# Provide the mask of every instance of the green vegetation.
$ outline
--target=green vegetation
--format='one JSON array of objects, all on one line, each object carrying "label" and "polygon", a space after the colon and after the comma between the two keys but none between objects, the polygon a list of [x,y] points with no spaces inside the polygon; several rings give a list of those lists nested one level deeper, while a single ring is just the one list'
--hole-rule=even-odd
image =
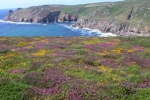
[{"label": "green vegetation", "polygon": [[[71,38],[67,37],[63,38],[64,37],[52,38],[44,37],[24,38],[26,37],[11,38],[1,37],[0,40],[0,97],[1,100],[42,100],[99,100],[97,99],[104,100],[150,100],[150,88],[149,90],[150,82],[150,37],[120,37],[100,38],[84,37],[86,38],[79,37]],[[97,5],[89,5],[86,7],[97,6]]]},{"label": "green vegetation", "polygon": [[115,22],[116,25],[124,25],[129,26],[132,32],[135,28],[137,31],[141,31],[141,29],[143,34],[143,31],[149,32],[150,20],[150,4],[149,0],[124,0],[126,1],[114,2],[109,2],[99,3],[89,4],[81,5],[69,6],[65,6],[61,8],[63,12],[68,13],[74,14],[78,15],[80,19],[88,19],[89,24],[90,23],[93,22],[97,23],[100,21],[106,21]]},{"label": "green vegetation", "polygon": [[[150,14],[149,8],[150,10],[150,2],[147,0],[128,0],[126,1],[114,2],[110,2],[109,4],[109,2],[89,4],[82,5],[68,6],[64,6],[62,7],[62,11],[66,12],[67,13],[76,13],[83,16],[89,15],[93,15],[93,18],[91,19],[95,19],[96,17],[101,18],[98,20],[107,19],[114,18],[115,16],[115,19],[119,21],[119,20],[122,21],[126,21],[127,17],[128,16],[130,11],[133,10],[132,19],[131,17],[132,22],[137,21],[137,23],[141,21],[141,22],[143,21],[145,22],[150,21],[149,18],[150,18],[149,14]],[[105,18],[103,17],[104,15],[105,17]]]}]

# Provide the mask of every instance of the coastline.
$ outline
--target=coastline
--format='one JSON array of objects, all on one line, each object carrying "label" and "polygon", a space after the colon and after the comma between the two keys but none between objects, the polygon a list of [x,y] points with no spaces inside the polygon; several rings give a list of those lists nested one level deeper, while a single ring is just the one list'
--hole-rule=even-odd
[{"label": "coastline", "polygon": [[24,24],[22,25],[26,24],[30,25],[31,24],[43,25],[47,25],[42,23],[43,24],[40,23],[36,23],[24,22],[16,22],[10,21],[6,21],[2,19],[0,19],[0,23],[4,23],[15,24]]},{"label": "coastline", "polygon": [[[87,37],[106,37],[117,36],[110,33],[102,33],[101,31],[93,29],[85,28],[72,27],[73,24],[75,24],[75,22],[57,22],[49,24],[37,23],[21,22],[16,22],[0,20],[0,23],[5,26],[5,24],[11,25],[10,30],[14,30],[13,31],[13,32],[11,32],[11,31],[7,32],[7,31],[2,29],[0,30],[4,35],[1,36],[11,36],[9,35],[10,33],[12,37],[14,31],[14,37],[16,34],[20,34],[20,35],[16,35],[18,36],[29,36],[25,34],[27,34],[31,32],[31,34],[32,34],[32,29],[35,35],[36,37],[38,33],[39,35],[40,33],[40,36],[50,36],[51,38],[51,35],[44,35],[45,31],[40,31],[44,29],[45,30],[49,30],[52,29],[51,31],[53,32],[51,33],[50,31],[46,33],[48,34],[52,34],[52,36],[52,37],[56,35],[53,35],[54,34],[60,34],[56,36],[69,36],[74,37],[74,36]],[[55,30],[59,30],[60,27],[62,31],[63,27],[64,28],[64,32],[63,32],[55,31]],[[39,25],[36,27],[42,27],[40,28],[39,28],[34,31],[35,27],[35,25]],[[25,31],[23,31],[18,32],[19,29],[20,31],[20,29]],[[70,36],[68,32],[68,30],[70,32]],[[34,36],[34,34],[32,35],[29,35],[30,36]],[[41,32],[36,32],[38,30]],[[33,26],[33,30],[32,28],[32,24]],[[53,27],[55,29],[53,30]],[[67,33],[65,33],[66,30]],[[12,26],[15,25],[14,27]],[[18,28],[13,28],[16,27]],[[65,34],[67,35],[62,35]],[[79,35],[74,35],[77,34]],[[7,27],[9,27],[8,25]],[[30,26],[31,28],[29,28]],[[25,27],[25,30],[24,29]],[[54,32],[56,33],[53,33]],[[43,32],[43,35],[42,34]]]},{"label": "coastline", "polygon": [[101,33],[101,37],[114,37],[118,36],[118,35],[111,33],[104,33],[101,31],[97,29],[84,28],[83,29],[95,31]]},{"label": "coastline", "polygon": [[70,26],[74,29],[82,29],[91,31],[99,33],[101,35],[98,37],[114,37],[119,36],[119,35],[111,33],[107,33],[103,32],[98,29],[93,29],[85,27],[82,28],[78,27],[74,27],[74,24]]},{"label": "coastline", "polygon": [[[78,30],[85,31],[83,30],[87,31],[92,34],[92,33],[96,33],[99,35],[96,37],[111,37],[124,36],[128,36],[128,37],[132,36],[137,37],[135,36],[140,36],[143,37],[141,36],[149,37],[150,35],[150,34],[139,34],[131,32],[127,32],[120,35],[116,34],[117,33],[107,32],[103,32],[99,30],[101,29],[94,29],[86,27],[79,28],[81,27],[77,26],[73,26],[77,23],[73,21],[72,22],[66,21],[64,22],[55,22],[56,24],[60,24],[61,25],[62,23],[62,26],[67,28],[73,31],[76,30]],[[5,21],[2,19],[1,18],[0,23],[18,24],[21,25],[33,25],[31,24],[36,25],[47,25],[49,24],[37,23],[23,22],[17,22],[9,21]],[[70,23],[70,25],[64,24],[67,23],[65,22]],[[84,32],[83,33],[84,35]],[[89,35],[90,37],[90,34]]]},{"label": "coastline", "polygon": [[[74,30],[84,30],[91,31],[91,34],[93,32],[99,34],[98,38],[99,37],[111,37],[124,36],[131,37],[129,36],[138,37],[150,37],[150,34],[149,33],[145,34],[147,33],[142,33],[138,34],[135,32],[124,32],[120,34],[113,32],[115,33],[111,32],[104,32],[99,29],[94,28],[94,30],[91,26],[91,28],[87,27],[83,27],[84,25],[82,27],[77,25],[77,22],[71,21],[72,22],[68,21],[63,22],[59,21],[60,22],[54,22],[54,23],[59,24],[71,30],[73,29]],[[35,23],[31,22],[33,23],[29,22],[20,22],[6,21],[4,19],[0,19],[0,23],[7,23],[12,24],[27,25],[33,25],[31,24],[36,25],[48,25],[53,23],[51,23],[47,24],[41,23]],[[68,25],[63,23],[71,23]]]},{"label": "coastline", "polygon": [[[63,26],[67,28],[72,30],[72,27],[73,29],[82,30],[86,30],[91,32],[92,33],[93,32],[99,34],[98,38],[99,37],[113,37],[120,36],[112,33],[107,33],[99,31],[101,30],[96,29],[84,28],[74,27],[72,26],[77,22],[73,21],[70,21],[72,22],[68,21],[62,22],[63,21],[59,22],[61,21],[57,22],[54,22],[54,23],[62,25],[60,24],[64,24],[61,26]],[[25,24],[30,25],[34,24],[35,25],[49,25],[47,24],[41,23],[37,23],[23,22],[16,22],[8,21],[0,20],[0,22],[4,23],[17,24],[23,24],[24,25]],[[65,23],[68,23],[72,25],[68,25]],[[52,24],[51,22],[50,24]]]},{"label": "coastline", "polygon": [[[77,23],[73,21],[72,22],[66,21],[64,22],[54,22],[57,24],[63,25],[62,26],[67,28],[73,31],[76,30],[86,31],[85,32],[88,31],[90,33],[96,33],[99,35],[96,37],[110,37],[125,36],[148,36],[146,37],[150,36],[149,34],[138,34],[131,32],[127,32],[123,34],[125,35],[120,35],[110,32],[103,32],[99,30],[101,29],[94,29],[86,27],[81,28],[77,26],[73,26]],[[19,25],[33,25],[31,24],[36,25],[47,25],[49,24],[37,23],[23,22],[19,22],[5,21],[2,19],[1,18],[0,23],[18,24]],[[69,23],[69,25],[65,24],[63,23]],[[84,32],[82,33],[84,34]],[[89,35],[90,37],[90,34]]]},{"label": "coastline", "polygon": [[129,29],[122,29],[121,31],[117,31],[117,27],[118,28],[121,28],[122,26],[121,27],[114,24],[113,25],[116,29],[116,30],[112,29],[112,31],[108,31],[107,33],[107,29],[110,30],[111,29],[111,25],[108,25],[107,27],[106,23],[104,23],[106,24],[102,23],[95,24],[88,22],[88,24],[84,24],[81,22],[80,24],[80,20],[78,23],[78,21],[73,25],[72,26],[72,27],[79,28],[83,29],[94,30],[98,31],[107,36],[106,34],[110,35],[111,36],[119,36],[134,37],[139,37],[137,36],[144,37],[142,36],[147,37],[149,37],[150,35],[150,33],[138,33],[135,31],[131,32],[133,31],[129,31]]}]

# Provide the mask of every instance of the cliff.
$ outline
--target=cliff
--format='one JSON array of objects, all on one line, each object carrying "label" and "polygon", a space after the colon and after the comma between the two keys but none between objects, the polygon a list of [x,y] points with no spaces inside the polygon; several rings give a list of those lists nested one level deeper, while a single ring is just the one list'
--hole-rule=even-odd
[{"label": "cliff", "polygon": [[[83,10],[85,12],[89,11],[90,13],[85,14],[81,13],[83,16],[82,15],[78,21],[77,21],[75,25],[72,26],[76,27],[85,28],[83,27],[94,29],[98,29],[103,32],[110,32],[118,35],[129,36],[133,35],[137,35],[141,36],[142,35],[146,36],[150,36],[150,4],[149,0],[124,0],[126,1],[119,2],[103,3],[89,4],[84,6],[85,11]],[[92,12],[91,10],[92,8]]]},{"label": "cliff", "polygon": [[119,35],[141,35],[150,36],[150,4],[149,0],[124,0],[126,1],[114,2],[95,3],[93,4],[73,5],[65,6],[67,5],[49,5],[33,7],[28,8],[24,9],[19,9],[15,11],[10,11],[8,15],[8,16],[4,19],[8,21],[23,22],[46,23],[61,21],[61,22],[66,21],[78,21],[72,26],[76,27],[85,28],[97,29],[103,32],[110,32]]},{"label": "cliff", "polygon": [[6,21],[21,22],[26,22],[41,23],[48,23],[62,21],[62,22],[65,21],[77,21],[77,16],[72,14],[67,14],[63,12],[61,12],[60,7],[61,6],[51,6],[46,5],[42,6],[37,6],[24,9],[20,9],[20,8],[15,11],[14,12],[10,10],[8,15],[6,16],[4,20]]}]

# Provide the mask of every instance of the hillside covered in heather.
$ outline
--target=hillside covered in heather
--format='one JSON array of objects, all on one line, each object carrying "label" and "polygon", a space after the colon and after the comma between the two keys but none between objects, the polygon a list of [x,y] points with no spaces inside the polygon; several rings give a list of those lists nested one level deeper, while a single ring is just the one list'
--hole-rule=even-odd
[{"label": "hillside covered in heather", "polygon": [[[75,21],[75,23],[70,25],[73,27],[84,28],[97,29],[103,32],[116,34],[122,36],[110,37],[43,37],[45,36],[37,37],[0,37],[0,100],[150,100],[150,36],[150,12],[150,4],[149,0],[124,0],[126,1],[114,2],[108,2],[77,5],[49,5],[35,6],[27,8],[18,8],[16,11],[10,10],[4,21],[21,22],[29,22],[28,29],[33,25],[39,25],[39,27],[35,27],[36,33],[40,32],[43,34],[45,33],[37,30],[40,28],[46,24],[69,21]],[[14,25],[9,23],[2,23],[4,27],[14,34],[16,32],[9,30],[9,25]],[[16,29],[22,25],[15,23]],[[42,23],[40,24],[29,24],[31,23]],[[145,36],[143,37],[133,37],[135,36]],[[24,31],[23,27],[21,31]],[[56,33],[61,31],[58,30]]]},{"label": "hillside covered in heather", "polygon": [[33,38],[19,37],[9,38],[5,37],[1,37],[0,40],[0,97],[1,100],[150,100],[150,37],[143,37],[131,38],[127,37],[107,38],[88,38],[76,37],[72,38],[66,37],[67,38],[56,37],[52,38],[44,37],[31,37]]},{"label": "hillside covered in heather", "polygon": [[62,21],[60,22],[69,21],[78,21],[73,26],[75,27],[97,29],[103,32],[109,32],[120,35],[125,35],[129,36],[134,35],[144,36],[142,35],[149,36],[150,30],[150,4],[149,0],[124,0],[126,1],[114,2],[96,3],[92,4],[74,5],[49,5],[37,6],[21,9],[20,8],[15,11],[10,10],[9,14],[5,18],[6,21],[22,22],[43,23],[48,23]]}]

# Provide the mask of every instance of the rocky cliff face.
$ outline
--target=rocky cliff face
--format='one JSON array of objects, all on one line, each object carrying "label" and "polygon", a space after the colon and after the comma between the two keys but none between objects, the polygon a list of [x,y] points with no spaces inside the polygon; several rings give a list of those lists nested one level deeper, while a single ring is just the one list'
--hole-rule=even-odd
[{"label": "rocky cliff face", "polygon": [[14,11],[13,10],[9,10],[8,14],[5,18],[5,20],[8,20],[6,21],[11,20],[11,15],[12,15]]},{"label": "rocky cliff face", "polygon": [[[108,33],[110,32],[118,35],[127,35],[128,31],[129,33],[129,27],[131,27],[127,24],[117,24],[117,22],[113,21],[106,21],[92,22],[88,22],[88,21],[84,19],[85,20],[81,19],[74,25],[72,26],[75,27],[84,28],[97,29],[101,31],[101,32]],[[133,31],[136,33],[138,33],[138,31]]]},{"label": "rocky cliff face", "polygon": [[81,17],[76,23],[76,24],[72,26],[76,27],[85,28],[97,29],[103,32],[109,33],[107,32],[110,32],[119,35],[127,36],[136,35],[140,36],[142,35],[146,36],[150,36],[150,21],[149,17],[150,11],[150,2],[148,2],[148,0],[127,0],[122,2],[108,3],[104,3],[92,5],[86,5],[85,7],[86,9],[90,9],[93,8],[94,10],[86,15]]},{"label": "rocky cliff face", "polygon": [[88,22],[87,19],[80,19],[72,26],[75,27],[84,28],[97,29],[102,32],[106,33],[110,33],[108,32],[112,33],[122,36],[144,36],[142,35],[146,36],[150,36],[149,31],[150,33],[150,27],[148,26],[144,26],[143,29],[139,29],[138,27],[134,27],[128,23],[124,23],[123,25],[123,23],[119,23],[116,21],[106,21],[92,22]]},{"label": "rocky cliff face", "polygon": [[67,21],[77,21],[77,16],[75,15],[63,13],[61,13],[58,19],[58,21],[62,22]]},{"label": "rocky cliff face", "polygon": [[63,22],[64,21],[77,21],[77,16],[70,14],[61,13],[60,9],[59,7],[49,6],[39,6],[35,7],[31,7],[26,9],[17,9],[17,10],[13,12],[9,12],[9,13],[5,18],[4,20],[7,21],[20,22],[24,22],[39,23],[46,23],[57,22],[59,20]]}]

